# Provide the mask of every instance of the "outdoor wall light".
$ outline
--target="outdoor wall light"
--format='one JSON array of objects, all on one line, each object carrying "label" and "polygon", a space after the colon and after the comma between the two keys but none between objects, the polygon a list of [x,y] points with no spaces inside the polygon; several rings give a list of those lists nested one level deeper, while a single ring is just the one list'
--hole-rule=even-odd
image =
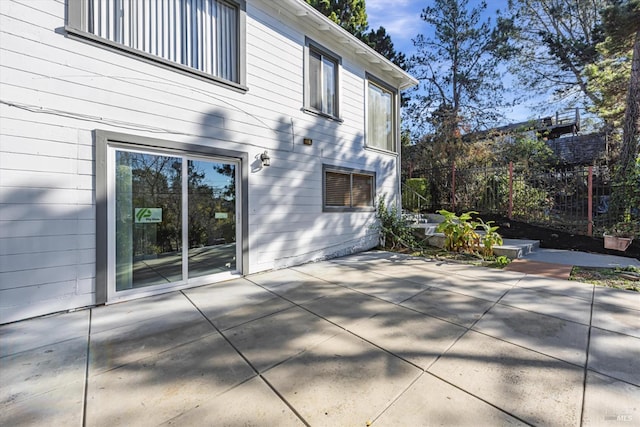
[{"label": "outdoor wall light", "polygon": [[270,158],[268,155],[267,151],[266,150],[260,155],[260,159],[261,161],[263,166],[270,166]]}]

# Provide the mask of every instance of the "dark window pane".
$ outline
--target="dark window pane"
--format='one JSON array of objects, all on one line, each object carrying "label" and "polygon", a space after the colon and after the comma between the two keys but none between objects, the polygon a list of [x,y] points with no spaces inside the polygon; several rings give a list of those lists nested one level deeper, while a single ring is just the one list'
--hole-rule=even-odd
[{"label": "dark window pane", "polygon": [[360,175],[354,174],[353,177],[352,196],[353,202],[352,207],[368,207],[373,206],[373,177],[370,175]]},{"label": "dark window pane", "polygon": [[350,175],[346,174],[331,172],[326,172],[325,187],[325,202],[326,206],[351,207],[350,198]]}]

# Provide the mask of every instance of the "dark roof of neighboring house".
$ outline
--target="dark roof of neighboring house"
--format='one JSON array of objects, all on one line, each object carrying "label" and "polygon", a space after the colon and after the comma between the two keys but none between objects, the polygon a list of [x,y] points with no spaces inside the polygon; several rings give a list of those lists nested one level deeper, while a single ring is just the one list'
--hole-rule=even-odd
[{"label": "dark roof of neighboring house", "polygon": [[606,136],[602,133],[595,133],[593,134],[572,136],[554,139],[546,141],[547,144],[553,151],[563,164],[570,165],[589,165],[606,153]]}]

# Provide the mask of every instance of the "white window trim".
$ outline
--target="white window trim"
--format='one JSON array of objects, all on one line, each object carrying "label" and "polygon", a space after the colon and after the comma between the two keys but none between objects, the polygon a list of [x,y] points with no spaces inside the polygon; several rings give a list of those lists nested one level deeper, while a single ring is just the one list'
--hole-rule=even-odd
[{"label": "white window trim", "polygon": [[87,0],[67,0],[67,19],[65,30],[70,38],[89,43],[109,50],[172,70],[235,90],[243,93],[248,91],[246,84],[246,0],[224,0],[238,8],[238,23],[237,27],[238,33],[238,82],[230,81],[196,69],[146,52],[129,47],[95,35],[87,31],[88,26],[87,19],[88,13]]},{"label": "white window trim", "polygon": [[[323,212],[375,212],[375,198],[377,182],[376,172],[372,171],[341,167],[324,164],[322,171],[322,202]],[[372,191],[371,198],[372,202],[371,206],[364,207],[362,206],[351,207],[341,206],[326,206],[326,173],[328,172],[346,174],[352,177],[354,175],[364,175],[372,177]]]},{"label": "white window trim", "polygon": [[[380,79],[366,72],[364,90],[364,106],[365,116],[364,121],[365,127],[364,131],[365,137],[365,147],[366,149],[397,156],[399,155],[399,143],[400,139],[399,122],[399,93],[397,89]],[[369,84],[373,84],[382,89],[391,92],[392,96],[392,122],[393,150],[389,150],[374,146],[368,144],[369,136]]]},{"label": "white window trim", "polygon": [[[341,115],[341,95],[340,84],[341,80],[342,58],[338,55],[320,45],[309,38],[305,38],[304,55],[304,104],[303,111],[309,113],[337,121],[342,122]],[[311,107],[311,92],[310,69],[310,51],[314,51],[331,60],[336,64],[335,81],[335,115],[326,113]]]}]

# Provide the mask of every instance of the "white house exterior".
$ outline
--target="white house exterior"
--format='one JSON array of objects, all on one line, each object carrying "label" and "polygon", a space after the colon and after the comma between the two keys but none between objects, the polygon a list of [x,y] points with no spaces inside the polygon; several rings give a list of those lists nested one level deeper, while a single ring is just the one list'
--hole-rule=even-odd
[{"label": "white house exterior", "polygon": [[418,82],[300,0],[1,0],[0,5],[0,324],[49,313],[140,297],[367,249],[376,246],[374,199],[384,194],[391,203],[399,197],[399,92]]}]

